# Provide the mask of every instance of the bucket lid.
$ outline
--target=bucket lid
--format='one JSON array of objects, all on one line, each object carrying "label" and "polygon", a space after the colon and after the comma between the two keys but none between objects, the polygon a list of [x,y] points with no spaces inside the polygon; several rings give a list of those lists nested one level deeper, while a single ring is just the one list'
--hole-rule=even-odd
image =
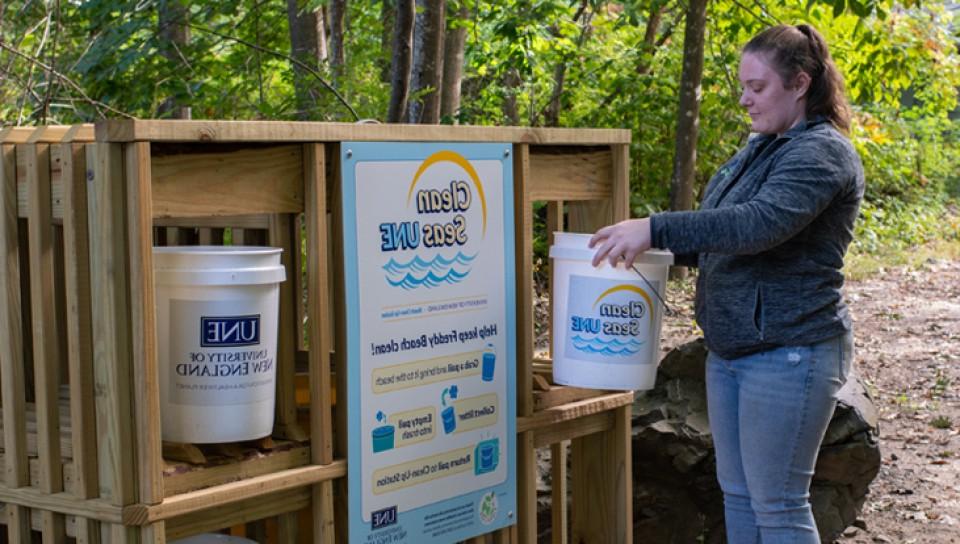
[{"label": "bucket lid", "polygon": [[155,282],[159,284],[186,285],[251,285],[277,283],[285,280],[285,269],[279,260],[283,249],[279,248],[252,246],[167,246],[153,248],[154,274]]},{"label": "bucket lid", "polygon": [[[554,244],[550,248],[549,257],[557,259],[592,261],[597,249],[590,248],[588,244],[593,234],[561,232],[554,232]],[[641,265],[668,266],[673,264],[675,258],[671,252],[663,250],[649,250],[638,255],[634,262]]]}]

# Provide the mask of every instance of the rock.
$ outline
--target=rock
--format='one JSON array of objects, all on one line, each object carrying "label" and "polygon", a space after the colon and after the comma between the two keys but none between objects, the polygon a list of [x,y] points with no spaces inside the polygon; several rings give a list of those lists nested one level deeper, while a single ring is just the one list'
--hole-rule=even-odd
[{"label": "rock", "polygon": [[[716,480],[713,446],[706,414],[706,397],[704,379],[706,349],[701,339],[672,350],[660,364],[655,389],[638,393],[633,409],[634,538],[637,542],[681,543],[701,541],[708,544],[724,542],[722,495]],[[879,471],[880,461],[877,412],[866,389],[856,376],[852,376],[839,395],[840,399],[822,445],[811,487],[811,502],[823,542],[829,542],[841,536],[846,528],[856,521],[869,486]]]},{"label": "rock", "polygon": [[856,527],[852,526],[844,530],[842,534],[844,538],[850,538],[857,535],[859,531],[860,530]]}]

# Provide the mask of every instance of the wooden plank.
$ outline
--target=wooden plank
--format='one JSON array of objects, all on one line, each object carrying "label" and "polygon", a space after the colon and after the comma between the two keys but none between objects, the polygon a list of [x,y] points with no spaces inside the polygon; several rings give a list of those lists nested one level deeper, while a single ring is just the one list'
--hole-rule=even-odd
[{"label": "wooden plank", "polygon": [[[330,353],[333,346],[330,328],[327,324],[331,318],[330,312],[328,256],[326,150],[322,144],[306,144],[303,149],[306,204],[304,217],[306,222],[307,300],[309,356],[311,462],[320,465],[328,465],[334,458],[331,382]],[[336,538],[334,528],[333,484],[328,482],[314,489],[312,510],[314,538],[324,542],[334,542]],[[346,532],[345,526],[340,532]]]},{"label": "wooden plank", "polygon": [[529,189],[530,171],[530,151],[528,145],[515,145],[514,150],[514,212],[515,236],[517,325],[516,368],[517,416],[530,416],[533,410],[531,362],[533,358],[534,332],[533,297],[533,212]]},{"label": "wooden plank", "polygon": [[592,398],[546,409],[537,412],[532,416],[518,417],[516,429],[519,434],[531,430],[537,430],[566,421],[577,419],[585,416],[610,410],[632,404],[634,396],[632,391],[609,393],[601,397]]},{"label": "wooden plank", "polygon": [[[50,194],[54,223],[59,223],[62,218],[63,210],[62,211],[63,184],[61,178],[61,162],[59,146],[49,146],[50,158],[49,162]],[[26,154],[20,152],[17,156],[18,202],[18,213],[21,218],[27,218],[27,203]]]},{"label": "wooden plank", "polygon": [[[48,144],[25,144],[17,147],[17,153],[25,155],[27,187],[29,256],[31,283],[32,335],[36,406],[37,410],[37,432],[41,490],[50,494],[61,492],[63,487],[58,398],[59,394],[59,362],[57,321],[54,280],[54,253],[50,177],[50,156]],[[65,538],[64,518],[46,510],[42,515],[44,540],[59,542]]]},{"label": "wooden plank", "polygon": [[[25,385],[25,367],[21,321],[22,316],[18,220],[16,191],[16,162],[14,145],[1,145],[0,150],[0,235],[0,319],[0,392],[3,408],[3,430],[5,459],[3,480],[8,488],[20,488],[29,484],[29,465],[27,451]],[[30,526],[29,512],[20,505],[8,505],[7,512],[8,535],[11,542],[22,542],[29,538]]]},{"label": "wooden plank", "polygon": [[208,508],[225,505],[285,490],[308,486],[322,481],[345,477],[346,473],[346,461],[338,460],[325,466],[313,465],[285,470],[177,495],[165,498],[161,503],[154,505],[134,504],[123,509],[123,522],[127,525],[143,525],[174,518],[192,512]]},{"label": "wooden plank", "polygon": [[518,490],[517,494],[518,508],[518,536],[520,542],[532,543],[537,541],[537,503],[536,482],[538,471],[536,464],[536,451],[534,445],[534,432],[524,432],[517,435],[517,482]]},{"label": "wooden plank", "polygon": [[25,143],[53,143],[76,142],[94,142],[95,132],[93,124],[80,124],[78,125],[51,125],[39,126],[32,130]]},{"label": "wooden plank", "polygon": [[612,164],[612,196],[613,200],[612,219],[613,222],[619,222],[627,219],[631,216],[630,206],[629,167],[630,163],[629,152],[629,144],[611,145]]},{"label": "wooden plank", "polygon": [[[329,186],[333,197],[332,238],[333,295],[333,321],[342,325],[334,327],[334,339],[333,366],[336,371],[336,379],[337,403],[339,407],[348,407],[347,368],[347,345],[345,283],[344,279],[343,220],[342,183],[340,153],[340,146],[336,144],[325,148],[333,168]],[[347,409],[336,409],[335,414],[335,456],[346,457],[348,450]],[[347,501],[337,501],[335,512],[335,525],[340,528],[335,535],[335,543],[344,544],[348,542],[349,525]],[[335,483],[338,496],[345,498],[348,494],[348,483],[345,477]]]},{"label": "wooden plank", "polygon": [[[310,499],[310,488],[298,488],[262,497],[257,497],[240,502],[192,512],[173,519],[166,523],[168,540],[178,539],[205,532],[214,531],[255,520],[288,512],[296,512],[308,506]],[[315,539],[314,542],[323,542]]]},{"label": "wooden plank", "polygon": [[[555,242],[555,237],[554,233],[564,231],[564,202],[560,200],[548,202],[547,209],[547,221],[546,225],[548,242],[551,247]],[[548,313],[548,351],[552,358],[553,342],[553,304],[556,294],[554,289],[552,269],[553,263],[552,259],[548,259],[547,265],[547,276],[549,279],[549,295],[550,307]],[[535,406],[535,410],[540,409]],[[535,405],[537,400],[535,397]]]},{"label": "wooden plank", "polygon": [[576,419],[568,420],[534,430],[534,448],[540,448],[553,445],[562,442],[612,429],[615,423],[614,411],[607,411],[581,417]]},{"label": "wooden plank", "polygon": [[258,214],[256,215],[220,216],[210,217],[158,217],[154,218],[153,225],[156,227],[167,227],[208,228],[212,229],[219,228],[237,228],[260,229],[268,229],[270,226],[269,215]]},{"label": "wooden plank", "polygon": [[93,326],[94,377],[96,394],[97,427],[100,437],[98,452],[101,496],[118,506],[133,504],[138,500],[135,443],[133,423],[134,403],[131,397],[133,387],[130,328],[128,269],[129,263],[125,241],[127,231],[125,210],[126,206],[123,175],[123,156],[120,144],[100,144],[87,147],[87,163],[93,188],[88,201],[88,215],[90,220],[91,291]]},{"label": "wooden plank", "polygon": [[535,393],[534,398],[535,411],[539,411],[569,403],[587,399],[606,395],[608,393],[602,390],[580,388],[565,386],[559,386],[553,385],[549,390]]},{"label": "wooden plank", "polygon": [[212,121],[106,120],[96,123],[96,137],[98,141],[126,142],[139,140],[150,141],[240,142],[245,141],[295,142],[381,141],[511,142],[550,145],[598,145],[631,142],[630,130],[618,129],[575,129],[516,127],[494,127],[391,124],[387,125],[371,124],[267,121]]},{"label": "wooden plank", "polygon": [[[75,481],[73,492],[80,500],[97,497],[98,486],[96,415],[94,400],[89,255],[87,212],[86,154],[84,144],[61,144],[60,150],[63,185],[64,266],[66,302],[67,356],[70,393],[69,397],[71,420],[70,436]],[[100,525],[89,518],[80,517],[75,520],[74,535],[78,542],[99,543]]]},{"label": "wooden plank", "polygon": [[124,150],[125,182],[127,193],[126,205],[129,214],[127,224],[130,315],[131,321],[135,422],[139,501],[146,504],[158,504],[164,497],[162,478],[162,455],[158,355],[152,251],[152,219],[150,143],[138,142],[126,146]]},{"label": "wooden plank", "polygon": [[188,217],[280,213],[299,213],[303,208],[302,160],[300,147],[295,145],[248,148],[230,152],[162,155],[153,158],[153,215],[157,217]]},{"label": "wooden plank", "polygon": [[279,319],[277,335],[275,425],[273,434],[279,437],[299,441],[306,441],[308,436],[297,422],[296,392],[295,383],[297,346],[295,329],[301,326],[296,320],[297,305],[296,300],[301,294],[294,289],[295,282],[292,276],[298,272],[293,267],[293,253],[300,250],[294,246],[292,231],[292,219],[290,214],[275,214],[269,217],[269,246],[282,248],[281,261],[287,272],[287,279],[279,285]]},{"label": "wooden plank", "polygon": [[10,126],[0,130],[0,142],[7,144],[24,144],[28,142],[35,129],[34,127],[24,127]]},{"label": "wooden plank", "polygon": [[616,422],[613,429],[605,432],[575,439],[572,443],[571,461],[572,523],[572,541],[577,542],[590,542],[615,544],[632,542],[632,481],[630,449],[630,416],[631,406],[624,406],[614,411]]},{"label": "wooden plank", "polygon": [[179,463],[169,463],[164,472],[164,488],[167,498],[199,489],[231,482],[240,479],[250,478],[303,466],[308,464],[310,456],[309,447],[286,443],[272,451],[265,453],[257,452],[251,456],[238,462],[223,463],[207,466],[197,466]]},{"label": "wooden plank", "polygon": [[66,514],[90,518],[111,523],[120,523],[123,518],[123,509],[104,500],[100,499],[81,500],[72,494],[63,492],[50,494],[42,490],[30,488],[22,488],[12,489],[5,486],[0,486],[0,502],[18,505],[28,508],[41,510],[62,515]]},{"label": "wooden plank", "polygon": [[568,509],[567,504],[568,485],[567,480],[567,445],[566,441],[556,443],[551,446],[551,508],[552,544],[567,544]]},{"label": "wooden plank", "polygon": [[530,199],[534,201],[545,200],[549,201],[562,200],[572,201],[609,199],[612,194],[611,176],[613,159],[609,148],[574,149],[558,147],[539,148],[530,147],[530,179],[529,183]]}]

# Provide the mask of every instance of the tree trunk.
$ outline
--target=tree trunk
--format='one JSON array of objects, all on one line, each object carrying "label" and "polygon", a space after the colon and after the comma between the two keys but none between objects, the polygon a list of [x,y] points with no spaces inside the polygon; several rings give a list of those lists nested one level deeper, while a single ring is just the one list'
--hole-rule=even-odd
[{"label": "tree trunk", "polygon": [[330,0],[328,10],[330,30],[330,44],[329,49],[331,72],[334,86],[338,86],[342,77],[345,64],[344,39],[344,23],[347,6],[347,0]]},{"label": "tree trunk", "polygon": [[[559,126],[559,117],[562,106],[562,99],[566,72],[572,55],[566,54],[561,57],[555,69],[554,76],[554,88],[544,112],[544,126],[553,127]],[[591,26],[591,16],[588,10],[587,2],[583,0],[573,19],[574,23],[580,23],[580,32],[576,44],[576,49],[580,50],[589,34]],[[554,29],[555,36],[559,36],[559,29]]]},{"label": "tree trunk", "polygon": [[[301,3],[305,6],[306,2],[302,0],[287,0],[287,10],[292,56],[314,69],[318,69],[320,62],[326,58],[326,47],[322,14],[319,10],[311,12],[306,11],[305,7],[301,7]],[[311,75],[299,66],[293,65],[294,83],[298,109],[297,117],[302,120],[310,119],[318,109],[318,101],[319,95]]]},{"label": "tree trunk", "polygon": [[439,122],[440,104],[440,84],[443,68],[443,42],[445,26],[445,0],[416,0],[419,8],[416,18],[414,34],[414,44],[413,67],[411,75],[411,92],[415,97],[408,102],[407,122],[412,123],[435,124]]},{"label": "tree trunk", "polygon": [[[683,65],[681,79],[674,161],[670,192],[671,210],[691,210],[693,203],[693,188],[695,177],[696,151],[699,127],[699,109],[701,97],[701,86],[704,58],[704,42],[707,0],[689,0],[685,27]],[[686,268],[677,267],[672,270],[672,277],[678,279],[686,276]]]},{"label": "tree trunk", "polygon": [[448,118],[455,119],[460,108],[461,96],[461,87],[464,59],[464,50],[467,33],[467,23],[470,13],[465,0],[459,0],[459,6],[456,10],[456,15],[452,18],[444,40],[444,52],[440,116],[443,120]]},{"label": "tree trunk", "polygon": [[409,93],[413,47],[413,37],[415,13],[415,0],[398,0],[396,11],[396,23],[394,27],[391,78],[391,95],[387,120],[391,123],[401,122],[407,107]]},{"label": "tree trunk", "polygon": [[[172,65],[179,66],[186,64],[184,51],[190,40],[190,29],[188,25],[188,10],[186,4],[179,0],[164,0],[159,3],[158,9],[160,52]],[[158,108],[157,116],[161,118],[191,119],[191,107],[175,97],[167,97]]]},{"label": "tree trunk", "polygon": [[699,121],[699,110],[701,95],[701,85],[704,57],[704,40],[707,0],[690,0],[686,16],[683,62],[680,90],[674,164],[671,185],[671,210],[692,210],[693,189]]},{"label": "tree trunk", "polygon": [[383,0],[381,6],[381,22],[382,26],[381,39],[381,51],[378,63],[380,70],[380,80],[384,83],[390,83],[391,79],[391,62],[393,51],[393,44],[397,15],[397,6],[395,1],[387,0]]}]

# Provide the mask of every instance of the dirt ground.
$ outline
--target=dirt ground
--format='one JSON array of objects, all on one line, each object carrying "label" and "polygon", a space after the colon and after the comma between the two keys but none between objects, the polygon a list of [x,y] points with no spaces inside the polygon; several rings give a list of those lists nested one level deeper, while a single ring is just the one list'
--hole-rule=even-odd
[{"label": "dirt ground", "polygon": [[[839,544],[893,543],[898,544],[933,544],[960,543],[960,357],[960,261],[929,260],[916,270],[903,268],[885,270],[867,280],[848,282],[845,293],[855,321],[856,369],[867,382],[878,408],[882,467],[857,522],[846,531]],[[696,336],[692,312],[692,281],[672,282],[667,299],[677,314],[665,319],[662,344],[665,351]]]}]

